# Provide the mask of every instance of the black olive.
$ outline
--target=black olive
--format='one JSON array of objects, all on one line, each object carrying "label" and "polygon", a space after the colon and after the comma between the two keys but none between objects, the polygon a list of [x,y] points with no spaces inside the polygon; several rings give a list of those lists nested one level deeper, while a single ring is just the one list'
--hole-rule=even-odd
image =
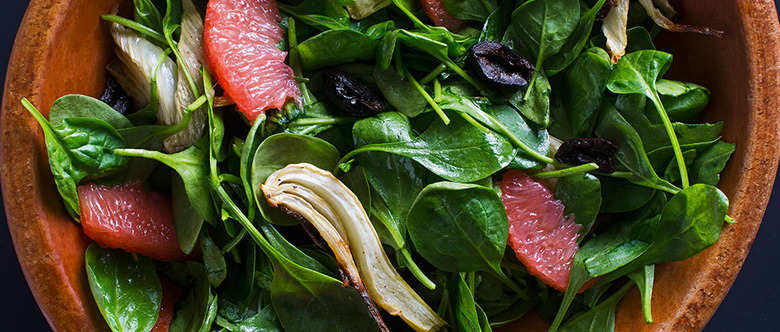
[{"label": "black olive", "polygon": [[106,83],[106,87],[103,94],[100,99],[102,101],[121,114],[125,115],[133,112],[130,98],[125,91],[113,77],[109,77]]},{"label": "black olive", "polygon": [[527,85],[531,78],[535,69],[535,66],[508,47],[500,43],[493,41],[483,41],[472,46],[469,51],[467,58],[467,64],[471,70],[487,81],[500,86],[518,88]]},{"label": "black olive", "polygon": [[600,138],[575,138],[566,141],[561,145],[555,155],[555,159],[563,163],[578,165],[589,163],[596,163],[599,167],[599,171],[606,173],[611,173],[615,171],[614,166],[614,155],[617,150],[618,146],[606,139]]},{"label": "black olive", "polygon": [[386,102],[382,95],[376,92],[355,77],[335,68],[329,68],[322,71],[322,77],[325,96],[327,101],[339,111],[342,115],[363,118],[369,117],[381,112],[386,108]]}]

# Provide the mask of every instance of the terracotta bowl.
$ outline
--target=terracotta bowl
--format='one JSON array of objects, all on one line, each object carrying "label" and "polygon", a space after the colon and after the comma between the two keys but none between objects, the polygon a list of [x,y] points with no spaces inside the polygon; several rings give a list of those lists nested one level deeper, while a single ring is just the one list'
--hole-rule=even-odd
[{"label": "terracotta bowl", "polygon": [[[655,325],[644,325],[637,292],[631,293],[618,307],[617,329],[623,331],[656,330],[682,331],[702,329],[724,297],[740,269],[755,236],[770,194],[780,151],[778,137],[780,80],[780,32],[773,2],[769,0],[729,0],[717,1],[681,0],[675,3],[686,23],[705,25],[725,31],[723,39],[687,34],[664,34],[658,48],[674,53],[672,77],[701,84],[712,90],[713,99],[703,121],[725,121],[724,140],[737,143],[737,149],[722,177],[720,187],[731,200],[730,215],[739,223],[724,226],[720,240],[711,248],[690,260],[658,266],[653,299]],[[106,77],[105,65],[113,55],[107,25],[98,18],[120,2],[126,11],[132,1],[110,0],[32,0],[16,39],[5,85],[0,123],[1,135],[2,191],[9,225],[18,257],[33,294],[49,323],[57,331],[94,331],[107,329],[90,293],[84,266],[84,250],[90,241],[82,234],[80,226],[70,220],[59,197],[50,173],[41,129],[19,102],[25,96],[45,113],[59,96],[72,93],[100,96]],[[514,326],[529,327],[542,324],[538,320],[528,318]]]}]

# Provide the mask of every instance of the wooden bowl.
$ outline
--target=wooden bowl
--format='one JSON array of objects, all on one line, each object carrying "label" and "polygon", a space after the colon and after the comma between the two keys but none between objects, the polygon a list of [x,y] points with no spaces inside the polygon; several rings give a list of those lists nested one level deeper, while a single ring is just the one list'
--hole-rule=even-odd
[{"label": "wooden bowl", "polygon": [[[686,23],[705,25],[725,31],[723,39],[687,34],[664,34],[659,48],[673,53],[675,57],[671,76],[704,85],[712,91],[713,100],[703,119],[707,121],[725,121],[724,140],[737,143],[737,149],[722,177],[720,187],[731,200],[730,214],[738,223],[724,226],[720,240],[711,248],[689,260],[662,265],[657,268],[653,299],[655,325],[644,325],[637,292],[629,294],[618,307],[617,329],[623,331],[658,330],[682,331],[702,329],[723,299],[744,261],[758,228],[770,194],[780,152],[778,137],[780,81],[780,36],[774,4],[771,0],[679,1],[675,3]],[[10,62],[0,118],[0,161],[2,165],[2,190],[9,226],[18,257],[33,294],[49,323],[56,331],[108,330],[90,294],[84,266],[84,250],[90,241],[82,233],[80,225],[70,220],[59,197],[50,172],[41,129],[19,102],[25,96],[45,114],[57,97],[71,93],[100,96],[106,77],[105,65],[114,54],[107,26],[98,16],[110,12],[117,2],[129,7],[130,0],[32,0],[17,36]],[[514,326],[530,327],[540,322],[527,319]]]}]

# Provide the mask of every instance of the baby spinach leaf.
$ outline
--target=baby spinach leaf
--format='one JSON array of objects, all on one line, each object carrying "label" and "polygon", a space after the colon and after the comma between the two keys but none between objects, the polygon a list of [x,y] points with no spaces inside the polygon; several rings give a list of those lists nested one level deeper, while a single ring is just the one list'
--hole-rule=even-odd
[{"label": "baby spinach leaf", "polygon": [[726,163],[735,150],[735,144],[727,143],[718,141],[710,147],[699,154],[697,156],[690,168],[691,172],[691,181],[694,183],[701,183],[716,186],[720,179],[720,174],[725,167]]},{"label": "baby spinach leaf", "polygon": [[582,225],[578,239],[579,242],[588,234],[594,223],[600,209],[602,199],[601,190],[601,185],[599,179],[587,173],[581,173],[564,177],[558,179],[555,189],[555,198],[561,201],[565,207],[565,215],[574,214],[574,221],[578,224]]},{"label": "baby spinach leaf", "polygon": [[253,191],[251,174],[252,170],[252,165],[257,148],[265,136],[265,123],[266,117],[264,113],[256,118],[244,142],[242,150],[239,171],[240,175],[247,199],[247,205],[248,215],[250,220],[254,219],[257,208],[254,198]]},{"label": "baby spinach leaf", "polygon": [[537,59],[536,64],[537,70],[541,70],[541,62],[560,51],[567,39],[577,27],[579,19],[580,7],[579,2],[575,0],[532,0],[524,3],[512,13],[512,22],[522,41],[530,47]]},{"label": "baby spinach leaf", "polygon": [[[323,169],[334,169],[338,163],[339,154],[336,148],[329,143],[321,139],[304,135],[281,133],[270,136],[259,144],[253,158],[251,172],[252,185],[255,201],[263,215],[273,223],[283,225],[297,225],[298,221],[278,209],[270,207],[262,193],[261,186],[271,173],[290,164],[305,162]],[[296,151],[291,155],[290,151]]]},{"label": "baby spinach leaf", "polygon": [[469,184],[446,182],[439,182],[427,186],[419,195],[411,209],[407,220],[409,234],[415,247],[422,257],[439,269],[448,272],[463,272],[484,271],[492,273],[513,289],[517,289],[500,268],[500,262],[503,256],[508,234],[508,223],[505,210],[499,196],[490,188]]},{"label": "baby spinach leaf", "polygon": [[478,332],[483,331],[476,303],[474,300],[474,296],[472,291],[464,278],[466,273],[452,273],[446,278],[446,283],[451,301],[455,323],[455,331],[471,331]]},{"label": "baby spinach leaf", "polygon": [[580,16],[579,20],[575,28],[562,46],[559,52],[549,58],[545,67],[547,75],[552,76],[568,67],[581,52],[585,46],[592,30],[593,25],[597,15],[607,1],[605,0],[598,0],[593,6]]},{"label": "baby spinach leaf", "polygon": [[384,70],[376,66],[373,73],[377,86],[389,103],[398,111],[408,117],[414,117],[424,112],[428,104],[424,97],[420,94],[412,83],[401,76],[393,69],[388,68]]},{"label": "baby spinach leaf", "polygon": [[274,265],[274,275],[271,290],[271,300],[281,323],[286,331],[377,331],[378,327],[360,298],[359,294],[351,287],[344,287],[342,282],[333,278],[302,267],[289,261],[285,262],[277,257],[273,259]]},{"label": "baby spinach leaf", "polygon": [[[661,79],[656,82],[656,87],[662,103],[666,110],[671,121],[692,121],[704,110],[711,100],[711,94],[705,87],[692,83],[667,80]],[[661,123],[661,119],[653,112],[648,112],[648,117],[655,123]]]},{"label": "baby spinach leaf", "polygon": [[340,30],[329,30],[321,33],[300,43],[297,47],[303,69],[306,71],[312,71],[323,67],[353,62],[357,60],[364,60],[374,57],[378,42],[357,31],[349,29],[344,29]]},{"label": "baby spinach leaf", "polygon": [[186,192],[185,184],[178,173],[171,172],[171,195],[174,224],[176,232],[176,236],[180,247],[183,252],[188,254],[191,253],[197,243],[198,239],[204,220],[193,206]]},{"label": "baby spinach leaf", "polygon": [[352,151],[342,158],[342,162],[349,160],[354,156],[360,153],[370,151],[380,151],[399,155],[410,158],[421,164],[435,174],[451,181],[469,182],[484,178],[505,167],[513,159],[514,149],[505,139],[489,130],[485,131],[476,127],[459,117],[455,117],[449,125],[445,125],[442,121],[437,120],[424,132],[419,136],[408,142],[404,142],[373,144],[366,145]]},{"label": "baby spinach leaf", "polygon": [[550,118],[550,104],[551,86],[545,74],[538,71],[534,73],[533,84],[529,83],[525,90],[521,89],[507,97],[507,101],[519,111],[524,116],[542,129],[546,128],[549,124]]},{"label": "baby spinach leaf", "polygon": [[653,322],[651,311],[651,302],[654,279],[654,270],[655,265],[648,265],[628,274],[627,276],[636,283],[640,291],[642,306],[646,324],[652,324]]},{"label": "baby spinach leaf", "polygon": [[642,50],[656,50],[652,40],[653,38],[650,34],[644,27],[640,26],[635,26],[626,30],[627,38],[626,53],[631,53]]},{"label": "baby spinach leaf", "polygon": [[561,327],[559,331],[571,332],[580,331],[614,331],[615,323],[615,313],[618,302],[633,288],[633,284],[629,283],[622,287],[612,295],[591,309],[587,311],[579,313],[573,316]]},{"label": "baby spinach leaf", "polygon": [[137,260],[130,254],[119,250],[102,248],[93,243],[87,248],[85,256],[87,276],[91,290],[100,311],[113,331],[150,331],[157,321],[161,303],[162,291],[161,285],[156,273],[153,261],[140,255]]},{"label": "baby spinach leaf", "polygon": [[600,213],[620,213],[633,211],[645,205],[652,197],[655,192],[653,188],[634,184],[625,179],[606,177],[600,177],[602,199],[602,203]]},{"label": "baby spinach leaf", "polygon": [[489,14],[495,10],[498,5],[496,0],[444,0],[442,1],[448,13],[452,13],[454,17],[462,20],[485,21]]},{"label": "baby spinach leaf", "polygon": [[117,130],[130,127],[132,126],[131,122],[124,116],[105,103],[92,97],[81,95],[71,94],[58,98],[53,104],[49,114],[49,122],[56,127],[61,125],[63,120],[67,118],[91,118],[104,121],[109,124]]},{"label": "baby spinach leaf", "polygon": [[618,112],[614,107],[608,106],[604,113],[595,131],[596,135],[609,140],[618,145],[618,150],[614,157],[624,166],[632,172],[632,176],[628,180],[637,184],[674,193],[680,190],[667,181],[660,179],[653,169],[644,150],[640,136],[636,132],[631,126]]},{"label": "baby spinach leaf", "polygon": [[607,54],[600,53],[601,49],[593,49],[579,55],[564,72],[563,83],[561,90],[562,103],[571,127],[571,137],[588,137],[595,124],[602,98],[606,89],[607,78],[611,70],[611,63]]},{"label": "baby spinach leaf", "polygon": [[123,169],[129,163],[129,158],[114,153],[114,149],[126,147],[126,142],[112,126],[104,121],[91,118],[71,118],[63,119],[58,127],[53,126],[27,99],[23,99],[22,103],[38,122],[43,131],[49,158],[49,162],[58,190],[64,201],[68,211],[74,218],[78,219],[79,211],[79,200],[77,190],[77,185],[81,180],[98,178],[115,173]]},{"label": "baby spinach leaf", "polygon": [[[317,28],[327,29],[342,28],[347,27],[350,22],[349,14],[345,8],[340,5],[337,1],[329,0],[321,1],[305,0],[294,6],[281,3],[279,5],[279,9]],[[312,17],[321,17],[330,19],[334,24],[330,26],[325,26],[319,27],[315,24],[313,24],[313,20],[306,20]]]},{"label": "baby spinach leaf", "polygon": [[199,237],[201,249],[203,255],[204,267],[206,272],[206,276],[208,280],[213,287],[218,287],[225,279],[227,275],[227,266],[223,255],[220,249],[212,239],[207,231],[202,230]]},{"label": "baby spinach leaf", "polygon": [[506,1],[501,1],[499,8],[495,9],[486,19],[477,42],[488,41],[496,41],[501,42],[504,35],[511,23],[511,19],[512,13],[516,7],[517,0],[508,0]]},{"label": "baby spinach leaf", "polygon": [[178,284],[183,286],[188,290],[182,297],[178,305],[170,326],[170,331],[197,331],[201,332],[209,330],[216,315],[216,296],[214,295],[203,264],[196,262],[177,262],[175,263],[169,263],[163,270],[168,277]]},{"label": "baby spinach leaf", "polygon": [[644,50],[628,54],[622,57],[613,70],[610,75],[607,87],[610,91],[620,94],[629,94],[636,93],[645,95],[652,101],[665,128],[671,143],[679,167],[681,180],[683,189],[688,187],[689,181],[686,168],[679,143],[670,119],[661,101],[656,89],[656,82],[669,68],[672,58],[671,54],[653,50]]},{"label": "baby spinach leaf", "polygon": [[213,224],[216,220],[215,209],[211,194],[211,186],[209,178],[209,165],[208,161],[209,155],[209,140],[206,135],[193,146],[183,151],[173,154],[165,154],[157,151],[153,151],[138,149],[118,149],[114,150],[118,155],[139,157],[156,160],[170,167],[177,172],[182,179],[187,196],[192,206],[197,212],[199,216],[208,222]]},{"label": "baby spinach leaf", "polygon": [[[134,20],[139,23],[161,34],[163,33],[162,24],[162,17],[159,10],[151,0],[134,0]],[[146,38],[153,42],[153,38]],[[161,47],[165,45],[157,45]]]}]

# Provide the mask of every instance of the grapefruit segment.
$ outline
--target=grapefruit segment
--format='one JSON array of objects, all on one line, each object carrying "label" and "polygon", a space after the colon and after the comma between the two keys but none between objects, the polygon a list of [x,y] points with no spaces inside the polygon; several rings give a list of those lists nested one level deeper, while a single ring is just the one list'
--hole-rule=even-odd
[{"label": "grapefruit segment", "polygon": [[522,172],[517,170],[511,170],[506,172],[501,182],[501,198],[505,206],[509,222],[509,234],[508,243],[515,252],[518,259],[529,271],[533,275],[557,290],[564,292],[568,285],[571,268],[572,260],[578,249],[577,238],[581,225],[575,223],[572,215],[564,217],[564,206],[561,201],[555,199],[551,191]]},{"label": "grapefruit segment", "polygon": [[150,332],[168,332],[170,329],[176,302],[182,297],[182,289],[176,284],[164,275],[158,275],[161,283],[162,289],[161,307],[159,312],[158,319]]},{"label": "grapefruit segment", "polygon": [[204,26],[204,40],[205,54],[211,70],[226,94],[234,100],[242,113],[251,121],[267,110],[281,108],[288,100],[297,98],[300,94],[292,69],[284,63],[286,52],[277,48],[277,44],[284,38],[284,31],[278,25],[281,19],[276,2],[272,0],[210,0],[207,7]]},{"label": "grapefruit segment", "polygon": [[146,192],[141,182],[137,180],[114,186],[97,185],[92,183],[78,187],[78,195],[82,214],[81,221],[85,234],[102,247],[120,249],[133,253],[144,255],[156,260],[165,261],[180,261],[190,258],[181,251],[176,236],[170,199],[157,192]]},{"label": "grapefruit segment", "polygon": [[465,25],[466,21],[455,18],[447,11],[442,0],[419,0],[426,14],[433,22],[437,26],[441,26],[446,28],[450,31],[456,33],[462,29]]}]

